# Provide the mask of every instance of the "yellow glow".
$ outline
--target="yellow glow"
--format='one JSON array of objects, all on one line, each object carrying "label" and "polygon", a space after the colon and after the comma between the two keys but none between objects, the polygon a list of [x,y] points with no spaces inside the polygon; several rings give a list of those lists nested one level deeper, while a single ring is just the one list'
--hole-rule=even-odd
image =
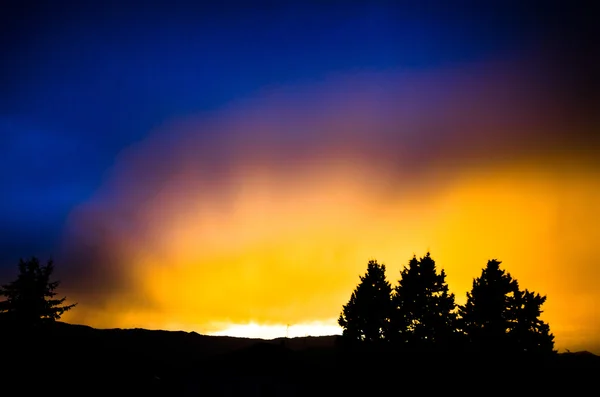
[{"label": "yellow glow", "polygon": [[335,324],[340,311],[365,269],[368,259],[375,258],[387,265],[389,281],[396,283],[400,270],[414,254],[422,255],[429,249],[438,265],[446,269],[449,285],[462,304],[466,293],[488,259],[497,257],[522,286],[548,295],[543,318],[550,322],[559,348],[577,349],[599,328],[600,309],[593,302],[599,298],[594,281],[600,279],[600,271],[593,261],[594,247],[590,242],[600,239],[599,227],[591,220],[600,218],[597,199],[600,195],[599,175],[575,167],[556,174],[524,165],[473,171],[464,175],[434,194],[431,189],[413,188],[410,196],[386,194],[369,178],[375,174],[358,175],[349,167],[339,167],[330,172],[300,174],[292,181],[265,175],[249,176],[233,198],[199,196],[198,206],[182,213],[175,199],[170,201],[158,194],[148,208],[161,208],[160,212],[147,212],[148,224],[157,237],[155,245],[150,246],[123,240],[121,250],[130,265],[129,271],[139,282],[134,292],[148,300],[148,309],[132,308],[128,304],[129,295],[114,296],[105,308],[81,307],[65,315],[66,321],[83,322],[98,327],[137,327],[194,330],[204,333],[271,338],[285,335],[286,324],[321,323],[292,328],[296,333],[313,335],[340,333]]},{"label": "yellow glow", "polygon": [[286,337],[291,338],[309,336],[318,336],[335,335],[341,333],[341,328],[335,323],[330,324],[315,322],[315,323],[292,325],[261,325],[256,323],[252,323],[240,325],[234,325],[218,332],[208,333],[211,335],[215,335],[241,337],[268,339],[273,339]]},{"label": "yellow glow", "polygon": [[[538,72],[518,63],[495,62],[419,73],[406,72],[341,76],[318,83],[274,89],[204,116],[171,122],[122,154],[110,177],[94,197],[71,215],[76,231],[64,244],[94,251],[72,265],[70,282],[64,284],[65,294],[80,304],[64,320],[100,327],[138,327],[272,335],[288,324],[334,324],[371,258],[386,264],[393,285],[413,254],[422,256],[429,250],[439,266],[446,270],[449,284],[459,304],[489,259],[496,258],[524,287],[549,296],[542,317],[549,321],[559,349],[588,349],[600,353],[599,261],[594,250],[600,238],[600,178],[597,162],[584,164],[585,154],[562,131],[576,131],[580,140],[589,123],[564,107],[558,91],[536,84]],[[75,263],[81,257],[65,255]]]}]

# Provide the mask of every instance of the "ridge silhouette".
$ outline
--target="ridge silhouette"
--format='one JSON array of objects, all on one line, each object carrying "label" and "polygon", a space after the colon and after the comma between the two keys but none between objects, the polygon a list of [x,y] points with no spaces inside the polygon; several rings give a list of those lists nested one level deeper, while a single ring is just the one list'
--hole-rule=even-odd
[{"label": "ridge silhouette", "polygon": [[64,304],[66,298],[54,299],[58,282],[50,281],[53,267],[42,267],[37,260],[21,261],[19,279],[0,288],[0,294],[7,298],[0,307],[0,338],[2,345],[0,360],[0,386],[11,394],[55,396],[106,395],[178,396],[199,395],[222,396],[281,396],[362,394],[369,395],[388,394],[417,388],[423,393],[446,393],[479,394],[478,390],[490,390],[512,394],[535,392],[583,393],[587,388],[596,386],[594,378],[588,375],[600,370],[600,357],[588,352],[556,353],[549,325],[538,319],[546,297],[520,287],[517,281],[500,267],[501,262],[491,259],[474,282],[464,307],[457,305],[445,281],[445,275],[428,252],[423,258],[413,257],[402,271],[395,287],[386,280],[385,266],[372,259],[346,305],[342,309],[339,320],[344,332],[338,336],[287,338],[268,340],[201,335],[193,332],[134,329],[101,329],[59,322],[60,315],[75,306]]}]

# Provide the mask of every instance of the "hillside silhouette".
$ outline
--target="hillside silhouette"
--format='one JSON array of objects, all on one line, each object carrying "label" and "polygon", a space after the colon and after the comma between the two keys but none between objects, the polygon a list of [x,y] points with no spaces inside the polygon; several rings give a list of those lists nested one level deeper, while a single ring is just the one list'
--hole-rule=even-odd
[{"label": "hillside silhouette", "polygon": [[[545,362],[492,362],[483,356],[467,355],[446,355],[441,365],[429,355],[406,354],[398,355],[375,352],[350,353],[337,347],[338,336],[310,337],[268,340],[202,335],[193,332],[134,329],[100,329],[57,322],[54,326],[35,336],[35,340],[25,344],[27,336],[2,335],[3,347],[0,376],[1,384],[24,395],[37,392],[46,395],[104,395],[167,395],[171,396],[202,395],[275,396],[317,394],[328,395],[357,390],[391,392],[397,387],[392,380],[397,376],[409,385],[420,376],[434,376],[438,379],[450,379],[468,371],[474,378],[468,382],[475,388],[494,372],[499,376],[504,372],[510,374],[511,382],[517,382],[520,387],[534,387],[538,390],[563,389],[572,392],[595,384],[593,372],[600,370],[600,356],[585,352],[562,353]],[[456,390],[462,386],[450,382],[428,385],[429,390]],[[391,383],[379,381],[373,385],[369,384],[385,375]],[[504,381],[497,388],[515,388]]]},{"label": "hillside silhouette", "polygon": [[512,395],[545,392],[586,393],[597,385],[593,374],[600,370],[600,357],[588,352],[560,353],[556,352],[549,325],[538,318],[546,297],[525,289],[495,260],[489,260],[479,277],[474,278],[464,306],[456,305],[445,281],[445,275],[428,252],[423,258],[413,257],[401,272],[396,287],[386,280],[385,266],[372,259],[340,315],[339,322],[343,329],[342,335],[267,340],[203,335],[194,332],[135,329],[98,329],[59,321],[63,312],[75,308],[75,304],[65,305],[65,297],[56,299],[59,282],[52,280],[53,262],[43,265],[35,258],[20,262],[18,279],[1,287],[0,292],[5,298],[0,307],[0,387],[17,395],[63,396],[68,395],[203,396],[247,396],[362,395],[396,394],[415,389],[423,394],[444,393],[479,394],[490,390]]}]

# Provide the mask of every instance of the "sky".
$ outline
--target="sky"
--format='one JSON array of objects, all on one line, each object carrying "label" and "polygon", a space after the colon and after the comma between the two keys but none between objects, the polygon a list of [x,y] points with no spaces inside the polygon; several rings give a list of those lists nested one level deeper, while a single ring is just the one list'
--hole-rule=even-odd
[{"label": "sky", "polygon": [[264,337],[284,336],[290,330],[298,335],[339,333],[336,320],[371,258],[386,264],[388,278],[394,285],[411,257],[431,252],[460,304],[488,259],[498,259],[523,287],[547,295],[542,318],[549,322],[559,349],[600,351],[600,263],[596,249],[600,236],[600,155],[600,77],[599,33],[591,11],[575,3],[561,6],[516,2],[363,2],[228,2],[202,6],[179,1],[153,2],[141,8],[132,2],[8,2],[0,16],[0,186],[0,282],[13,278],[20,257],[54,258],[62,292],[79,305],[62,319],[101,328],[136,327]]}]

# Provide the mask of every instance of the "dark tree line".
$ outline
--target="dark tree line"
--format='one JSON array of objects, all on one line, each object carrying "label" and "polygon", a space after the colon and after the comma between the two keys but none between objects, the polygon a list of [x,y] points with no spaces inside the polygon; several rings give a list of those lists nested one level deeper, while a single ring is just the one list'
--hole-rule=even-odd
[{"label": "dark tree line", "polygon": [[541,308],[547,297],[526,290],[521,290],[517,281],[511,275],[500,268],[501,261],[489,260],[479,277],[474,279],[471,291],[467,293],[467,300],[464,306],[455,304],[455,295],[449,291],[444,270],[438,271],[432,258],[428,252],[423,258],[413,257],[401,272],[397,285],[393,288],[386,279],[385,266],[374,260],[369,261],[365,275],[360,277],[360,281],[341,313],[338,322],[343,329],[342,340],[346,345],[380,347],[422,352],[428,351],[435,352],[458,350],[491,353],[519,353],[554,354],[554,337],[550,331],[549,325],[540,319]]}]

